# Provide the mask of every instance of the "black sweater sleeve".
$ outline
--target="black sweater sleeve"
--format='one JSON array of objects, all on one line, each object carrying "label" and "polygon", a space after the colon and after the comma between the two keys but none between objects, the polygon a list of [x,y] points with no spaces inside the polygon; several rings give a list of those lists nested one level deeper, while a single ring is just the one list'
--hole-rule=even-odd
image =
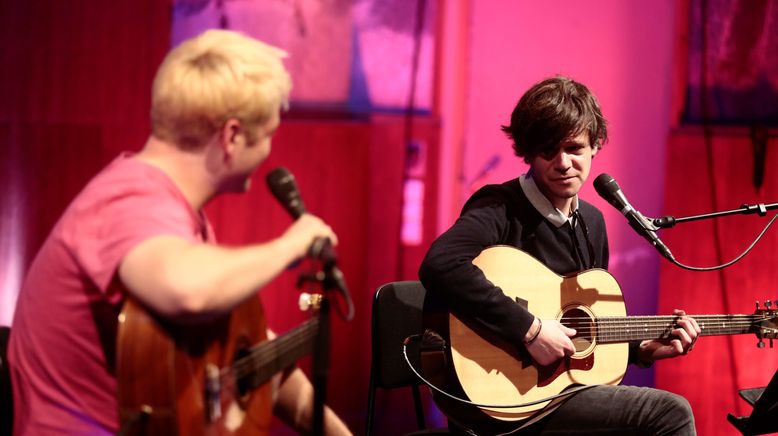
[{"label": "black sweater sleeve", "polygon": [[473,259],[477,257],[484,249],[497,244],[503,244],[509,231],[511,231],[506,209],[505,200],[498,195],[487,195],[467,204],[467,209],[449,230],[444,233],[433,243],[422,264],[419,273],[420,280],[427,290],[446,303],[452,311],[476,321],[489,331],[517,346],[521,343],[534,318],[526,309],[515,302],[487,279],[479,268],[472,264]]}]

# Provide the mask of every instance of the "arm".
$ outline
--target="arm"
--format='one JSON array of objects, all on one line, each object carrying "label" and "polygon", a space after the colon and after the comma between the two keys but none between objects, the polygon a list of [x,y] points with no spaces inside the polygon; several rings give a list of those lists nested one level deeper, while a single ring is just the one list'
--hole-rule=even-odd
[{"label": "arm", "polygon": [[534,360],[542,365],[550,364],[567,355],[573,354],[575,350],[570,337],[576,332],[553,320],[543,320],[542,328],[539,320],[504,294],[500,288],[493,285],[472,262],[483,249],[496,244],[504,243],[501,234],[506,231],[505,208],[488,206],[469,210],[445,233],[435,241],[424,259],[419,274],[426,289],[440,295],[454,311],[474,319],[493,333],[518,347],[523,344]]},{"label": "arm", "polygon": [[331,229],[318,218],[311,215],[304,215],[293,223],[282,236],[267,243],[234,248],[193,242],[174,236],[159,236],[148,239],[133,247],[119,264],[119,277],[131,293],[161,315],[176,318],[190,318],[194,315],[208,315],[226,312],[261,288],[286,268],[292,262],[305,255],[315,237],[329,237],[335,244],[337,240]]},{"label": "arm", "polygon": [[[274,405],[274,414],[300,434],[312,434],[313,426],[313,402],[314,392],[313,387],[303,372],[299,368],[295,367],[280,375],[280,383]],[[329,407],[324,406],[324,435],[348,435],[352,434],[345,424]]]},{"label": "arm", "polygon": [[[273,391],[273,410],[275,415],[299,434],[311,434],[313,425],[313,406],[314,390],[312,385],[303,372],[297,366],[293,366],[273,377],[272,381]],[[335,413],[325,405],[324,410],[324,435],[352,435],[350,431]],[[268,339],[273,339],[277,336],[272,330],[268,329],[267,334]]]},{"label": "arm", "polygon": [[440,236],[431,246],[420,268],[419,277],[426,289],[433,295],[445,302],[454,312],[466,316],[482,325],[488,330],[512,344],[520,346],[534,318],[526,309],[517,304],[486,278],[481,270],[472,264],[473,259],[478,256],[483,249],[493,245],[506,243],[509,227],[505,206],[498,197],[488,197],[469,207],[450,229]]}]

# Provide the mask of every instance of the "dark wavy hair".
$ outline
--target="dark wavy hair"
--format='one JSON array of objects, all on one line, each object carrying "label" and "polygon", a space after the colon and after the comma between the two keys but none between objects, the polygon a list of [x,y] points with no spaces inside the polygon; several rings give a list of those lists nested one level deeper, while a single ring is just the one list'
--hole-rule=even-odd
[{"label": "dark wavy hair", "polygon": [[522,96],[512,112],[510,125],[500,127],[512,141],[515,154],[528,163],[538,155],[553,155],[556,148],[563,140],[574,137],[583,132],[587,132],[592,147],[601,148],[607,140],[607,123],[601,112],[599,105],[595,97],[586,86],[569,78],[558,76],[537,83]]}]

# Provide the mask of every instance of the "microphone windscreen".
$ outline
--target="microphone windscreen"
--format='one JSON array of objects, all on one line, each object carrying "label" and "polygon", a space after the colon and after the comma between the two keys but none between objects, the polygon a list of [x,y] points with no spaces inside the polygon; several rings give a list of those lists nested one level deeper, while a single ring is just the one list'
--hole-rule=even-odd
[{"label": "microphone windscreen", "polygon": [[268,173],[266,177],[266,182],[272,194],[282,205],[293,218],[296,219],[306,212],[305,207],[300,195],[294,176],[284,167],[279,167]]},{"label": "microphone windscreen", "polygon": [[620,190],[620,188],[618,184],[613,177],[608,174],[604,173],[598,176],[595,180],[593,184],[596,190],[600,196],[605,197]]},{"label": "microphone windscreen", "polygon": [[617,209],[621,209],[624,205],[620,201],[618,193],[620,191],[620,187],[613,177],[605,173],[598,176],[594,181],[593,184],[596,191],[599,195]]}]

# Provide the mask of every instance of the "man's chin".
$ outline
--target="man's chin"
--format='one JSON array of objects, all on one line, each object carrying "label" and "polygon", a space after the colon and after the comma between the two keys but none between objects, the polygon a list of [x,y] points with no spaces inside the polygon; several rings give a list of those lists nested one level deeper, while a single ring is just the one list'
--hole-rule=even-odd
[{"label": "man's chin", "polygon": [[222,186],[222,190],[221,188],[219,192],[224,193],[239,194],[248,192],[250,190],[252,183],[250,177],[242,181],[235,180]]},{"label": "man's chin", "polygon": [[560,198],[571,198],[576,196],[580,190],[581,186],[577,185],[554,190],[554,195]]}]

